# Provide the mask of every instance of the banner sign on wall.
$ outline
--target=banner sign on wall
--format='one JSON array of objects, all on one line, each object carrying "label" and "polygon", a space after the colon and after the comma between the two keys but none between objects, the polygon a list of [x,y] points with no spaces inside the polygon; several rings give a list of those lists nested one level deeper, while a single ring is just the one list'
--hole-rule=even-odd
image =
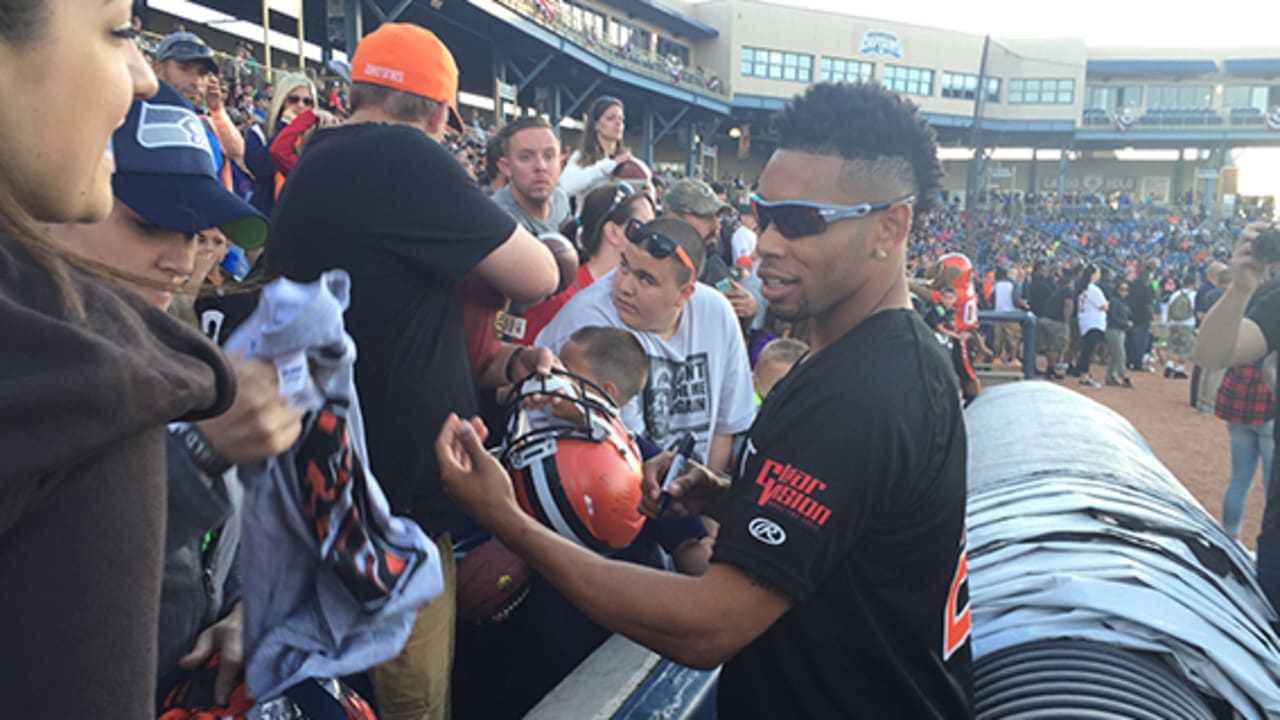
[{"label": "banner sign on wall", "polygon": [[878,55],[901,60],[903,56],[901,39],[896,34],[885,31],[875,30],[868,30],[863,35],[860,46],[860,53],[867,55]]}]

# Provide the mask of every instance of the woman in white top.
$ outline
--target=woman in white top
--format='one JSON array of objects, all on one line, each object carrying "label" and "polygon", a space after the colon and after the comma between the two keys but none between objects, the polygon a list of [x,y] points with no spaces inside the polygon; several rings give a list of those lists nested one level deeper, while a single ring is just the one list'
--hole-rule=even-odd
[{"label": "woman in white top", "polygon": [[1100,277],[1100,271],[1096,266],[1090,265],[1085,268],[1081,275],[1080,284],[1086,286],[1078,293],[1077,304],[1077,315],[1081,339],[1081,350],[1075,371],[1080,377],[1080,385],[1095,388],[1100,386],[1090,375],[1090,361],[1098,345],[1105,340],[1106,314],[1108,307],[1107,299],[1096,283]]},{"label": "woman in white top", "polygon": [[581,210],[585,195],[597,187],[611,180],[613,171],[618,165],[631,159],[631,154],[622,141],[625,128],[625,114],[622,102],[616,97],[605,95],[596,99],[589,108],[581,147],[572,153],[561,173],[560,186],[566,193],[575,199],[575,208]]}]

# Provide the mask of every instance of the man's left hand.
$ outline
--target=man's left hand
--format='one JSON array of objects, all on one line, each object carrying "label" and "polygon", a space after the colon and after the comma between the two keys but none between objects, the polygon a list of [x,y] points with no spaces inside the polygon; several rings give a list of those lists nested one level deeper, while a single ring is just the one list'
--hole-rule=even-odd
[{"label": "man's left hand", "polygon": [[213,653],[219,653],[218,664],[214,687],[214,698],[216,703],[225,705],[243,667],[244,658],[242,641],[243,627],[243,603],[237,602],[225,618],[206,629],[198,636],[192,649],[188,654],[179,659],[179,667],[189,670],[198,668],[206,662]]},{"label": "man's left hand", "polygon": [[436,442],[436,452],[444,489],[465,514],[487,529],[494,531],[505,521],[522,513],[516,501],[512,481],[497,459],[484,448],[483,443],[489,433],[479,417],[465,421],[451,412],[442,426]]}]

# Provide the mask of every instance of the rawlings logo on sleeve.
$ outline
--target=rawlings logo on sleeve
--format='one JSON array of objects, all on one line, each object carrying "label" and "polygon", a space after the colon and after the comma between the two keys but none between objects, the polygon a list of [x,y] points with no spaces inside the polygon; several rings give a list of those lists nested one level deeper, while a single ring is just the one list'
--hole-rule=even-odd
[{"label": "rawlings logo on sleeve", "polygon": [[815,528],[823,527],[831,515],[831,510],[816,497],[825,494],[827,487],[826,483],[788,463],[784,464],[767,458],[763,464],[755,482],[762,490],[756,504],[762,507],[777,508]]},{"label": "rawlings logo on sleeve", "polygon": [[759,516],[750,521],[748,525],[748,532],[760,542],[774,546],[782,545],[787,539],[785,530],[775,522],[767,518]]}]

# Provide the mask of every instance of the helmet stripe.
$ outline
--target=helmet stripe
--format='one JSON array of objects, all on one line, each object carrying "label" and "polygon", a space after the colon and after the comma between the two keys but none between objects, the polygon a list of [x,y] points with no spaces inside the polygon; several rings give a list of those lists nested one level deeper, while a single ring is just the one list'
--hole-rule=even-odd
[{"label": "helmet stripe", "polygon": [[533,490],[543,515],[542,519],[550,525],[558,534],[575,541],[586,548],[586,543],[569,525],[552,495],[550,484],[543,462],[535,462],[526,470],[531,473]]}]

